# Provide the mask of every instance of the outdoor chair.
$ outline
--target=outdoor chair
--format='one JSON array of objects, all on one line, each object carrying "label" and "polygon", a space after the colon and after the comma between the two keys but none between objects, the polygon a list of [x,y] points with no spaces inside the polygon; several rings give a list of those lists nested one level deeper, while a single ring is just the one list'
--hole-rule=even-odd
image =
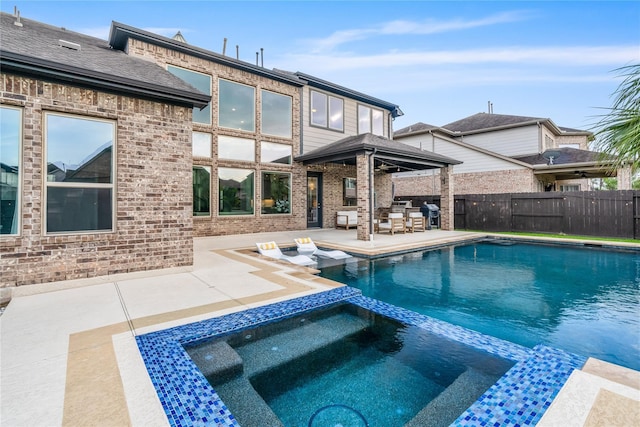
[{"label": "outdoor chair", "polygon": [[256,243],[258,249],[260,254],[274,259],[287,261],[294,264],[304,266],[313,266],[317,265],[316,261],[305,255],[288,256],[283,254],[278,246],[275,242],[271,241],[271,242],[260,243]]},{"label": "outdoor chair", "polygon": [[310,253],[310,254],[325,258],[338,259],[342,259],[351,258],[351,255],[339,250],[322,250],[318,248],[310,237],[306,237],[304,238],[300,238],[294,239],[298,249],[298,252],[303,254]]},{"label": "outdoor chair", "polygon": [[407,222],[406,223],[407,229],[409,229],[412,233],[416,231],[426,231],[426,221],[428,219],[424,217],[421,212],[408,212]]},{"label": "outdoor chair", "polygon": [[388,214],[388,219],[384,222],[380,222],[378,225],[378,232],[387,231],[393,235],[397,232],[401,232],[406,233],[406,222],[403,213],[397,212],[392,212]]}]

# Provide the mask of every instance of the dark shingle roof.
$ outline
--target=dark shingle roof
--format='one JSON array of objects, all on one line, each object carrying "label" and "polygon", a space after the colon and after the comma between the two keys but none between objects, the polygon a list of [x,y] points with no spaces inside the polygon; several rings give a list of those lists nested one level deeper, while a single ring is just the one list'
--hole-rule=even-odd
[{"label": "dark shingle roof", "polygon": [[139,40],[175,51],[240,70],[281,82],[301,87],[304,83],[296,76],[290,73],[283,73],[279,71],[275,71],[237,59],[195,46],[124,24],[117,22],[112,22],[109,39],[111,46],[115,49],[125,50],[127,46],[129,38],[131,38]]},{"label": "dark shingle roof", "polygon": [[427,124],[420,122],[416,123],[398,130],[394,132],[394,136],[400,136],[415,133],[419,133],[426,132],[432,130],[439,129],[439,127],[434,125]]},{"label": "dark shingle roof", "polygon": [[297,157],[295,160],[307,163],[323,163],[344,161],[353,165],[356,155],[364,153],[375,153],[376,159],[393,159],[393,163],[410,170],[436,168],[449,165],[461,164],[460,161],[412,146],[369,133],[347,137]]},{"label": "dark shingle roof", "polygon": [[550,120],[547,118],[542,118],[519,116],[482,113],[478,113],[457,121],[444,125],[443,128],[453,132],[458,132],[463,133],[505,127],[510,127],[519,125],[530,124],[537,122],[545,122]]},{"label": "dark shingle roof", "polygon": [[0,13],[0,58],[3,70],[46,78],[71,84],[163,100],[184,105],[203,107],[209,102],[210,96],[202,93],[185,82],[152,62],[128,56],[125,52],[111,48],[107,41],[28,19],[20,18],[21,26],[15,25],[16,17],[10,14]]},{"label": "dark shingle roof", "polygon": [[564,164],[585,163],[600,161],[602,160],[602,153],[565,147],[561,148],[547,150],[543,153],[525,156],[512,157],[516,160],[533,165],[549,164],[549,155],[556,154],[553,159],[553,164],[558,165]]}]

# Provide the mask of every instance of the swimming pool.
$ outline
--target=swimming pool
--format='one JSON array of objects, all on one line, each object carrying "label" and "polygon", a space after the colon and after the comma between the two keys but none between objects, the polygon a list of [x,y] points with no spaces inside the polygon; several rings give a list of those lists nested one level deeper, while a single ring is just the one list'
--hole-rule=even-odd
[{"label": "swimming pool", "polygon": [[396,255],[378,259],[360,259],[356,262],[322,268],[321,276],[361,289],[365,295],[455,324],[529,347],[540,343],[587,356],[591,356],[638,370],[640,363],[640,253],[577,247],[518,243],[508,240],[488,241]]},{"label": "swimming pool", "polygon": [[[347,286],[335,289],[169,329],[138,336],[136,340],[150,378],[155,388],[170,425],[175,426],[213,425],[223,427],[240,425],[237,418],[194,362],[198,355],[189,356],[187,349],[197,342],[224,338],[241,331],[240,338],[255,334],[252,329],[285,319],[294,319],[295,315],[312,313],[338,303],[351,304],[358,310],[364,310],[372,316],[380,315],[392,320],[393,324],[415,334],[404,342],[420,341],[413,339],[423,334],[437,340],[454,341],[453,347],[461,345],[493,356],[487,359],[483,356],[477,360],[504,359],[516,364],[453,421],[454,426],[469,426],[503,424],[521,425],[533,424],[540,419],[573,370],[582,366],[586,358],[545,346],[537,346],[531,349],[443,322],[433,318],[363,296],[359,290]],[[395,393],[392,387],[382,386],[371,386],[383,407],[383,416],[394,416],[399,408],[387,395]],[[313,421],[323,421],[325,417],[346,409],[337,402],[313,414]],[[250,412],[260,409],[257,404],[244,409]],[[219,357],[220,352],[213,353]]]}]

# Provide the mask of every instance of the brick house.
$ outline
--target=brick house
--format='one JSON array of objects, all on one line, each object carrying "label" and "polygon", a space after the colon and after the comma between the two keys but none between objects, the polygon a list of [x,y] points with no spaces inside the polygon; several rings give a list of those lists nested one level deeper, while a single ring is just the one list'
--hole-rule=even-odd
[{"label": "brick house", "polygon": [[[589,143],[593,137],[592,132],[559,127],[551,119],[483,113],[479,113],[441,127],[420,123],[406,127],[395,132],[393,140],[457,159],[464,162],[454,168],[455,194],[480,194],[555,191],[586,191],[591,189],[591,178],[605,177],[617,174],[622,185],[630,189],[630,170],[611,171],[608,164],[601,159],[599,154],[589,150]],[[397,197],[416,195],[416,188],[420,188],[423,195],[440,194],[438,170],[395,174],[394,181]]]},{"label": "brick house", "polygon": [[[191,265],[193,258],[193,237],[334,226],[335,211],[346,208],[362,211],[363,218],[371,212],[369,198],[377,196],[383,203],[390,204],[391,176],[383,172],[376,175],[376,194],[363,184],[381,163],[380,159],[365,167],[355,161],[364,153],[354,150],[352,159],[300,162],[296,158],[353,136],[374,135],[380,145],[392,144],[392,119],[401,113],[398,106],[303,73],[271,70],[190,45],[181,37],[168,38],[113,21],[108,42],[2,12],[0,58],[2,66],[0,104],[2,123],[0,257],[1,287]],[[357,234],[366,240],[370,230],[362,230]],[[443,167],[449,160],[436,156]]]}]

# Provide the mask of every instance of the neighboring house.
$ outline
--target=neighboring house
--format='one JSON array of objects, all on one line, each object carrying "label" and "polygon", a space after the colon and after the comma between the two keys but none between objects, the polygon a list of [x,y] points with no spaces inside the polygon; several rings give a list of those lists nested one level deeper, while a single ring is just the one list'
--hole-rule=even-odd
[{"label": "neighboring house", "polygon": [[[306,74],[272,70],[189,45],[179,34],[173,39],[114,22],[107,41],[4,13],[0,14],[0,57],[1,75],[0,116],[2,127],[2,217],[0,241],[0,287],[190,265],[193,260],[193,237],[334,226],[335,212],[345,208],[359,210],[358,238],[366,240],[371,236],[372,199],[384,207],[391,204],[391,160],[399,171],[455,165],[455,160],[419,151],[391,141],[393,119],[402,113],[398,106]],[[334,150],[348,146],[348,154],[325,156],[322,149],[330,146]],[[442,199],[454,202],[452,193]]]},{"label": "neighboring house", "polygon": [[[598,153],[587,150],[593,136],[591,132],[558,127],[551,119],[484,113],[479,113],[441,127],[419,123],[398,130],[394,135],[394,140],[459,160],[464,162],[454,168],[454,194],[478,194],[559,191],[582,191],[591,189],[590,178],[611,176],[616,174]],[[395,196],[407,196],[416,195],[416,188],[420,188],[422,195],[440,194],[439,181],[436,177],[437,171],[394,174]],[[623,182],[630,181],[630,172],[624,169],[620,174]]]}]

